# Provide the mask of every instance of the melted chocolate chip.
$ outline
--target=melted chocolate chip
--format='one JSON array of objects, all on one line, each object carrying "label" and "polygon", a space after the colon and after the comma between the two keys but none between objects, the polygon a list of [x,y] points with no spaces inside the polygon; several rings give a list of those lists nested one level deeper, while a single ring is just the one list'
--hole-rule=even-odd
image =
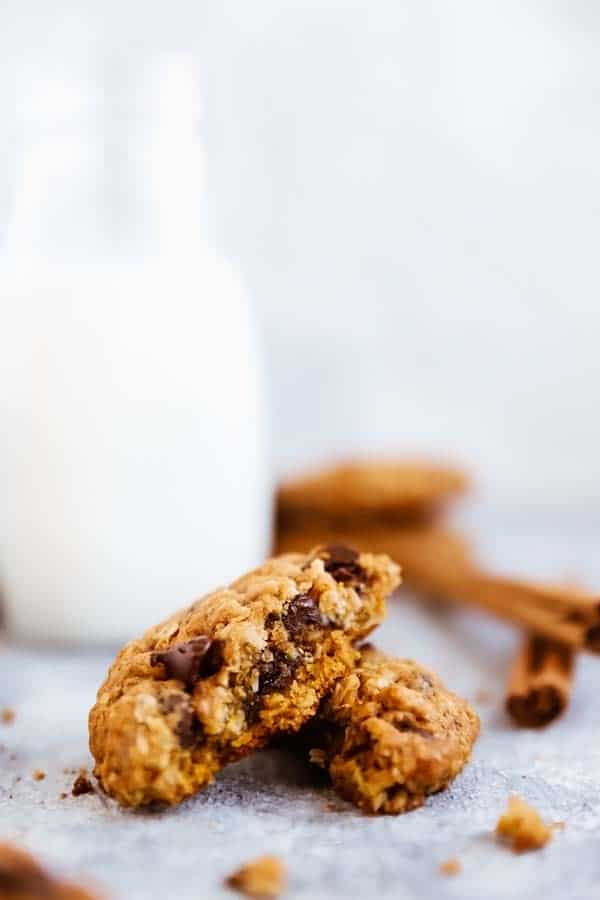
[{"label": "melted chocolate chip", "polygon": [[284,653],[278,650],[274,650],[272,660],[262,662],[259,667],[259,680],[258,693],[261,694],[284,690],[291,682],[294,676],[294,672],[299,662],[289,657]]},{"label": "melted chocolate chip", "polygon": [[358,560],[359,556],[358,552],[352,548],[344,545],[339,545],[328,545],[324,548],[324,552],[327,554],[329,566],[347,565],[354,563]]},{"label": "melted chocolate chip", "polygon": [[161,712],[166,715],[177,710],[185,702],[184,695],[175,693],[160,697],[159,702]]},{"label": "melted chocolate chip", "polygon": [[195,745],[199,740],[202,734],[202,727],[191,708],[187,707],[182,710],[181,716],[174,730],[179,739],[182,748],[188,748]]},{"label": "melted chocolate chip", "polygon": [[243,704],[244,713],[247,725],[252,725],[257,720],[260,710],[261,704],[259,694],[252,692],[247,695]]},{"label": "melted chocolate chip", "polygon": [[150,661],[152,666],[163,664],[167,678],[181,681],[190,691],[198,681],[216,673],[222,665],[222,646],[220,641],[210,639],[206,636],[200,636],[189,641],[166,650],[152,653]]},{"label": "melted chocolate chip", "polygon": [[181,747],[186,748],[192,746],[197,743],[202,733],[202,726],[196,717],[193,709],[186,695],[173,693],[161,698],[160,705],[161,711],[166,715],[173,713],[177,713],[177,719],[174,728],[174,733],[178,736]]},{"label": "melted chocolate chip", "polygon": [[331,574],[338,581],[344,583],[354,581],[359,581],[364,574],[363,570],[358,562],[359,556],[358,552],[353,549],[343,545],[330,545],[323,548],[320,554],[324,560],[325,564],[325,570]]},{"label": "melted chocolate chip", "polygon": [[292,599],[285,613],[281,619],[291,639],[297,638],[304,629],[308,626],[321,626],[325,623],[320,612],[318,602],[308,594],[301,594]]},{"label": "melted chocolate chip", "polygon": [[393,724],[397,731],[404,733],[413,733],[425,738],[432,738],[431,732],[417,726],[413,723],[404,719],[403,721]]},{"label": "melted chocolate chip", "polygon": [[257,692],[249,692],[244,701],[243,707],[247,725],[251,725],[258,719],[262,704],[262,697],[266,694],[277,691],[282,691],[290,684],[294,677],[295,670],[299,664],[299,660],[293,659],[280,650],[273,649],[271,660],[261,662],[258,667],[259,680]]}]

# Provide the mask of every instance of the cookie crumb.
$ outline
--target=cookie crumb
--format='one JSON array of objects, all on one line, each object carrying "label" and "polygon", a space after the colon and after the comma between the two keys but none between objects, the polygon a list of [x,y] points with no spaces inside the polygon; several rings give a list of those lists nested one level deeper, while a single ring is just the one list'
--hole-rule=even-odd
[{"label": "cookie crumb", "polygon": [[4,725],[8,725],[12,724],[15,720],[16,715],[14,710],[9,707],[4,707],[0,713],[0,720]]},{"label": "cookie crumb", "polygon": [[455,876],[461,872],[462,868],[459,858],[451,858],[442,862],[439,867],[440,874],[447,877]]},{"label": "cookie crumb", "polygon": [[85,769],[81,769],[77,777],[74,782],[72,789],[72,795],[75,797],[94,792],[94,788],[88,777]]},{"label": "cookie crumb", "polygon": [[226,879],[225,885],[250,897],[261,898],[274,898],[279,896],[285,888],[287,877],[286,867],[281,860],[274,856],[264,856],[248,862]]},{"label": "cookie crumb", "polygon": [[46,778],[46,774],[43,770],[38,769],[34,770],[33,775],[34,780],[38,781],[42,781]]},{"label": "cookie crumb", "polygon": [[65,792],[61,792],[59,796],[59,799],[62,800],[66,799],[69,795]]},{"label": "cookie crumb", "polygon": [[539,849],[545,846],[552,837],[552,830],[544,822],[538,813],[521,798],[513,794],[509,799],[507,811],[499,818],[496,828],[496,834],[504,841],[510,844],[514,852],[521,852]]}]

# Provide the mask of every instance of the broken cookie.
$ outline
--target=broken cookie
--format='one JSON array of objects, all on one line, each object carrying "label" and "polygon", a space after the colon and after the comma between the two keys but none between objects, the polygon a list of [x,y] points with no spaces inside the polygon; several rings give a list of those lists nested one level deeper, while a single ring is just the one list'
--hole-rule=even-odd
[{"label": "broken cookie", "polygon": [[339,680],[331,693],[322,703],[317,716],[301,734],[299,740],[310,747],[310,760],[327,770],[338,793],[365,811],[373,813],[403,813],[422,805],[426,796],[442,789],[459,773],[468,760],[479,731],[479,718],[468,703],[445,689],[435,675],[411,661],[395,659],[368,647],[361,650],[361,657],[356,669]]},{"label": "broken cookie", "polygon": [[261,567],[200,600],[128,644],[117,657],[90,713],[90,747],[96,761],[95,774],[106,792],[128,807],[160,802],[174,805],[209,783],[222,767],[261,747],[278,734],[297,731],[316,711],[320,701],[339,678],[351,672],[357,657],[353,642],[369,633],[383,619],[386,597],[399,583],[399,567],[387,557],[355,552],[344,546],[320,547],[308,554],[291,554],[271,559]]}]

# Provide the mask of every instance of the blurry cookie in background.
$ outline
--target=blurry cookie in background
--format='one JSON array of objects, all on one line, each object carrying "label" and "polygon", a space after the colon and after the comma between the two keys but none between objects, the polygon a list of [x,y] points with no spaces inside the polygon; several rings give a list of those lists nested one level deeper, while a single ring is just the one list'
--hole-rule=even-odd
[{"label": "blurry cookie in background", "polygon": [[280,528],[317,518],[338,522],[342,520],[380,520],[402,523],[428,521],[454,498],[465,492],[469,481],[462,470],[448,465],[438,465],[424,461],[383,459],[357,460],[330,465],[282,482],[278,489],[277,500],[278,523]]}]

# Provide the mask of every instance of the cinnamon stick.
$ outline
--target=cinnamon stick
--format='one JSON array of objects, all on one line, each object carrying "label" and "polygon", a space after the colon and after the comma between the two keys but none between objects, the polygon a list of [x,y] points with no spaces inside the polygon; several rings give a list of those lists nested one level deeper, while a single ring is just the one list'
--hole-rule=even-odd
[{"label": "cinnamon stick", "polygon": [[[580,596],[565,589],[558,596],[554,589],[489,574],[474,567],[463,571],[459,578],[436,579],[435,587],[438,595],[450,600],[462,602],[488,612],[505,621],[523,626],[529,630],[575,649],[581,649],[596,653],[600,652],[600,621],[595,598],[591,598],[585,611],[580,608]],[[404,582],[409,585],[413,582],[405,568]],[[418,585],[423,589],[424,573],[419,572]],[[554,608],[551,604],[555,598],[557,602]]]},{"label": "cinnamon stick", "polygon": [[570,647],[538,635],[529,635],[524,640],[514,661],[509,678],[506,699],[506,707],[509,714],[518,725],[528,728],[537,728],[545,726],[562,714],[568,704],[572,689],[576,652]]},{"label": "cinnamon stick", "polygon": [[486,611],[503,620],[573,648],[600,654],[600,598],[585,593],[574,587],[549,587],[533,582],[505,577],[486,572],[473,557],[469,544],[461,535],[444,528],[394,528],[384,525],[367,527],[350,522],[333,530],[317,522],[310,528],[284,530],[278,536],[278,552],[308,549],[317,544],[335,540],[389,554],[402,565],[403,584],[419,593],[461,603]]},{"label": "cinnamon stick", "polygon": [[402,562],[404,583],[417,590],[429,592],[446,599],[457,601],[485,610],[506,621],[523,626],[529,630],[574,648],[600,653],[600,606],[598,598],[571,587],[553,587],[492,574],[482,570],[466,551],[454,546],[445,532],[423,531],[395,535],[395,551]]}]

